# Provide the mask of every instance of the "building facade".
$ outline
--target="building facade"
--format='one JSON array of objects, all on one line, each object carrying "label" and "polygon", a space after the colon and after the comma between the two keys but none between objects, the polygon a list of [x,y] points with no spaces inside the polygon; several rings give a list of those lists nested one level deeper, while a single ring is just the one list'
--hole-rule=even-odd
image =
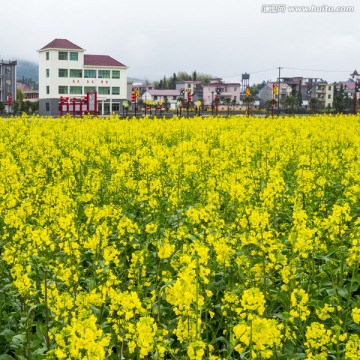
[{"label": "building facade", "polygon": [[164,103],[167,102],[170,109],[175,109],[177,105],[178,98],[180,97],[180,93],[178,90],[170,89],[153,89],[155,90],[150,90],[146,91],[142,94],[141,98],[144,102],[148,100],[153,101],[159,101]]},{"label": "building facade", "polygon": [[194,94],[195,90],[201,83],[200,81],[189,80],[185,80],[183,81],[176,81],[176,90],[181,91],[181,89],[185,89],[183,90],[187,91],[189,90],[191,94]]},{"label": "building facade", "polygon": [[239,104],[240,98],[240,94],[241,86],[240,82],[238,83],[227,83],[223,82],[221,78],[213,78],[210,82],[203,85],[203,93],[204,105],[211,105],[214,100],[215,100],[218,88],[222,94],[219,95],[221,103],[224,99],[229,99],[234,102]]},{"label": "building facade", "polygon": [[16,99],[16,69],[17,61],[5,61],[1,60],[0,63],[0,101],[4,103],[8,103],[9,96],[11,96],[13,103]]},{"label": "building facade", "polygon": [[280,83],[280,89],[278,89],[278,93],[273,95],[273,87],[274,85],[279,86],[278,82],[267,82],[260,90],[258,95],[261,107],[265,106],[267,101],[274,99],[277,103],[280,95],[280,104],[281,104],[285,101],[288,96],[291,96],[292,92],[292,87],[289,85],[285,83]]},{"label": "building facade", "polygon": [[152,90],[154,89],[154,85],[152,83],[134,82],[128,82],[127,85],[127,97],[128,101],[131,101],[131,97],[133,89],[136,88],[139,92],[139,97],[140,97],[147,91]]},{"label": "building facade", "polygon": [[119,112],[122,107],[122,102],[126,100],[127,94],[127,66],[107,55],[86,55],[84,49],[65,39],[56,39],[38,50],[39,54],[39,115],[58,115],[60,97],[74,98],[79,99],[83,98],[87,92],[97,92],[98,106],[98,113],[102,115],[110,114],[112,112]]}]

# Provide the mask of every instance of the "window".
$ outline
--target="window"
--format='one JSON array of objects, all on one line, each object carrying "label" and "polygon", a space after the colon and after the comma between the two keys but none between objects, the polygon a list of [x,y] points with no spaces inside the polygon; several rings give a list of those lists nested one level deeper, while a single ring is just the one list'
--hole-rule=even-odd
[{"label": "window", "polygon": [[46,86],[46,94],[50,94],[50,86]]},{"label": "window", "polygon": [[117,103],[114,104],[113,102],[112,106],[112,110],[113,112],[117,112],[120,111],[120,104],[115,104]]},{"label": "window", "polygon": [[331,91],[331,86],[328,86],[328,90]]},{"label": "window", "polygon": [[96,70],[84,70],[84,78],[96,78]]},{"label": "window", "polygon": [[70,69],[70,77],[75,78],[82,78],[82,70],[80,69]]},{"label": "window", "polygon": [[82,87],[80,86],[70,86],[70,94],[76,95],[74,94],[81,95],[82,93]]},{"label": "window", "polygon": [[47,102],[45,105],[47,113],[48,112],[50,111],[50,103]]},{"label": "window", "polygon": [[158,96],[154,96],[154,100],[157,100]]},{"label": "window", "polygon": [[237,91],[237,87],[234,87],[234,91]]},{"label": "window", "polygon": [[70,60],[73,61],[78,61],[78,53],[76,52],[70,52]]},{"label": "window", "polygon": [[331,99],[331,94],[328,94],[328,99]]},{"label": "window", "polygon": [[49,52],[46,52],[46,60],[49,60]]},{"label": "window", "polygon": [[98,70],[98,78],[110,78],[110,70]]},{"label": "window", "polygon": [[112,73],[112,78],[115,79],[119,79],[120,77],[120,71],[118,70],[113,70]]},{"label": "window", "polygon": [[59,86],[58,89],[58,93],[61,94],[68,94],[68,87],[66,86]]},{"label": "window", "polygon": [[68,77],[68,69],[59,69],[58,73],[59,75],[57,76],[62,77]]},{"label": "window", "polygon": [[49,77],[50,75],[50,73],[49,69],[46,69],[46,77]]},{"label": "window", "polygon": [[120,95],[120,87],[112,87],[112,95]]},{"label": "window", "polygon": [[94,92],[96,91],[96,87],[94,86],[90,86],[88,87],[84,87],[84,93],[86,94],[88,92]]},{"label": "window", "polygon": [[110,95],[110,87],[98,87],[98,91],[99,95]]},{"label": "window", "polygon": [[190,90],[191,87],[191,84],[189,82],[187,86]]},{"label": "window", "polygon": [[67,52],[63,52],[59,51],[58,55],[58,59],[61,60],[68,60],[68,54]]}]

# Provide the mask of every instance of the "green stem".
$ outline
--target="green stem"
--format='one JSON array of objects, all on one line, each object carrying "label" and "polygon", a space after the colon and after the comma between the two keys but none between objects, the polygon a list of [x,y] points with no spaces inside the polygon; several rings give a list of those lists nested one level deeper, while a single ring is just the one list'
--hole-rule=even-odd
[{"label": "green stem", "polygon": [[49,317],[48,298],[47,277],[47,270],[45,266],[44,282],[45,292],[45,326],[46,332],[45,334],[46,348],[48,352],[50,349],[49,330]]}]

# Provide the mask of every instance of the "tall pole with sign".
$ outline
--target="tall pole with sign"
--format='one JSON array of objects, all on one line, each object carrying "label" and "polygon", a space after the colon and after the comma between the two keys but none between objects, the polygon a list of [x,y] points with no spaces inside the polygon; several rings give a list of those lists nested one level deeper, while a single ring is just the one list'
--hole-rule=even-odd
[{"label": "tall pole with sign", "polygon": [[354,99],[354,113],[356,116],[357,112],[357,92],[360,92],[360,81],[355,81]]},{"label": "tall pole with sign", "polygon": [[278,67],[279,72],[278,85],[278,116],[280,116],[280,100],[281,84],[281,71],[282,67]]},{"label": "tall pole with sign", "polygon": [[356,79],[355,77],[360,75],[356,70],[351,74],[350,74],[354,80],[354,98],[353,109],[355,116],[357,113],[357,92],[360,90],[359,85],[360,84]]},{"label": "tall pole with sign", "polygon": [[249,99],[251,92],[249,85],[246,89],[245,93],[246,97],[247,107],[247,114],[249,117],[250,111],[250,99]]},{"label": "tall pole with sign", "polygon": [[309,104],[310,114],[312,114],[312,101],[311,103],[312,95],[312,85],[310,82],[307,86],[307,93],[309,96]]},{"label": "tall pole with sign", "polygon": [[274,117],[274,111],[275,99],[275,95],[278,94],[278,86],[275,84],[273,84],[272,105],[272,117]]},{"label": "tall pole with sign", "polygon": [[11,110],[12,100],[12,96],[10,92],[8,93],[7,94],[7,99],[8,111],[10,114]]},{"label": "tall pole with sign", "polygon": [[219,100],[219,96],[221,93],[221,89],[218,85],[216,88],[216,95],[215,99],[216,107],[216,116],[218,116],[218,110]]}]

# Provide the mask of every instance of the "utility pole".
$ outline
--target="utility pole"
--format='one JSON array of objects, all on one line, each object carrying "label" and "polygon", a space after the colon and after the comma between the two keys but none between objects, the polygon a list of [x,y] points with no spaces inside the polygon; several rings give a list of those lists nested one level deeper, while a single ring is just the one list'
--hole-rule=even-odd
[{"label": "utility pole", "polygon": [[281,82],[280,78],[281,74],[280,76],[281,73],[280,72],[282,68],[283,67],[278,67],[279,72],[278,83],[278,117],[280,114],[280,101],[281,91],[280,82]]}]

